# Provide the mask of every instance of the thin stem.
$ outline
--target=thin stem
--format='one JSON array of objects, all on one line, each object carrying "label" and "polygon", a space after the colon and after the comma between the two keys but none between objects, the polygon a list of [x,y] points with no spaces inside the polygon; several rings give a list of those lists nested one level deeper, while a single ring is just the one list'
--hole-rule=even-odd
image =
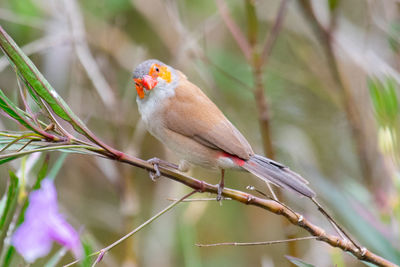
[{"label": "thin stem", "polygon": [[103,151],[102,149],[91,146],[81,145],[56,145],[54,146],[42,147],[40,148],[24,151],[15,152],[6,154],[0,155],[0,160],[12,157],[19,157],[33,153],[38,152],[52,151],[56,150],[65,149],[85,149],[93,152],[97,152],[99,153]]},{"label": "thin stem", "polygon": [[27,102],[25,94],[26,90],[23,90],[22,85],[21,87],[21,82],[17,74],[17,83],[21,97],[22,100],[25,108],[25,110],[29,115],[35,123],[36,125],[40,126],[40,125],[37,120],[36,116],[35,116]]},{"label": "thin stem", "polygon": [[[194,198],[190,199],[186,199],[181,202],[204,202],[211,201],[215,202],[216,200],[216,198]],[[175,201],[178,199],[174,198],[167,198],[167,200],[171,201]],[[230,198],[221,198],[221,202],[223,200],[233,200]]]},{"label": "thin stem", "polygon": [[[302,215],[293,211],[278,201],[274,200],[259,198],[251,194],[225,187],[222,191],[222,196],[231,198],[233,200],[243,203],[243,204],[256,206],[269,211],[278,215],[284,216],[290,223],[306,230],[313,236],[318,237],[317,240],[324,242],[333,247],[337,247],[344,251],[351,253],[360,260],[366,261],[381,266],[397,266],[397,265],[371,252],[362,246],[360,250],[352,243],[338,236],[327,234],[325,230],[313,224]],[[163,176],[179,182],[201,192],[205,192],[217,194],[218,190],[218,186],[209,184],[203,181],[180,173],[174,170],[170,170],[159,166],[160,171]],[[119,161],[148,170],[154,170],[152,164],[140,159],[124,154],[123,154],[119,160]]]},{"label": "thin stem", "polygon": [[201,59],[207,64],[211,65],[212,66],[222,74],[228,78],[234,81],[238,84],[239,84],[247,90],[251,90],[252,88],[240,79],[229,72],[225,71],[225,69],[216,64],[205,54]]},{"label": "thin stem", "polygon": [[269,182],[265,181],[266,184],[268,188],[271,193],[273,199],[277,201],[278,201],[278,198],[274,191]]},{"label": "thin stem", "polygon": [[65,130],[62,126],[57,120],[50,109],[47,105],[47,103],[42,99],[40,99],[43,105],[47,112],[47,114],[50,120],[56,125],[58,130],[62,133],[63,136],[69,139],[74,139],[74,137]]},{"label": "thin stem", "polygon": [[261,61],[263,65],[266,65],[269,57],[271,53],[273,47],[276,41],[278,35],[281,29],[287,8],[288,0],[282,0],[274,23],[271,30],[269,32],[263,50],[261,54]]},{"label": "thin stem", "polygon": [[[333,247],[337,247],[352,254],[360,260],[366,261],[381,266],[398,266],[393,263],[369,251],[363,247],[360,249],[352,243],[338,236],[327,234],[325,230],[313,224],[302,215],[293,211],[278,201],[274,200],[259,198],[251,194],[225,187],[222,191],[222,196],[243,203],[243,204],[256,206],[262,208],[278,215],[284,216],[290,223],[306,230],[313,236],[318,237],[318,240],[327,243]],[[85,149],[96,152],[97,155],[106,157],[106,158],[126,163],[130,165],[142,168],[148,171],[155,171],[153,165],[146,161],[123,153],[115,150],[121,157],[115,158],[113,154],[109,154],[106,150],[90,146],[76,145],[66,145],[60,146],[46,147],[29,151],[27,153],[56,150],[56,149],[79,148]],[[205,182],[183,174],[175,170],[166,169],[160,166],[159,169],[162,175],[190,187],[199,192],[206,192],[216,194],[218,193],[218,186],[209,184]],[[20,156],[22,153],[16,153],[10,156]]]},{"label": "thin stem", "polygon": [[17,150],[17,152],[19,152],[23,150],[25,148],[31,143],[33,142],[32,138],[31,140],[28,140],[22,147]]},{"label": "thin stem", "polygon": [[[110,250],[118,245],[139,231],[164,214],[170,210],[178,204],[187,198],[198,192],[198,190],[194,190],[189,193],[185,195],[181,198],[175,201],[145,222],[138,227],[115,242],[108,246],[104,248],[89,255],[89,257],[99,255],[98,257],[92,266],[96,264],[101,261],[102,257]],[[66,267],[71,266],[79,262],[81,260],[77,260],[75,261],[63,266]]]},{"label": "thin stem", "polygon": [[242,32],[239,27],[232,18],[230,14],[227,6],[224,0],[216,0],[216,3],[220,14],[224,22],[228,28],[241,50],[247,60],[251,60],[251,53],[252,49],[250,44],[247,40],[245,36]]},{"label": "thin stem", "polygon": [[[21,140],[26,139],[29,137],[36,137],[35,139],[37,140],[41,140],[37,134],[33,133],[28,133],[30,134],[22,135],[17,137],[13,140],[10,142],[0,150],[0,153],[6,150],[11,146]],[[34,139],[30,139],[30,141],[33,141]]]},{"label": "thin stem", "polygon": [[[351,238],[349,234],[346,233],[343,229],[333,218],[322,206],[315,198],[310,199],[315,203],[321,213],[324,214],[327,219],[328,219],[330,223],[332,223],[335,229],[338,233],[339,235],[344,234],[348,240],[353,243],[353,245],[357,247],[360,251],[361,249],[355,241]],[[342,238],[344,239],[343,236]]]},{"label": "thin stem", "polygon": [[317,239],[319,237],[313,236],[307,236],[309,237],[304,237],[296,238],[281,240],[266,241],[256,242],[228,242],[209,244],[196,244],[196,246],[201,247],[206,247],[225,246],[249,246],[266,245],[270,245],[284,243],[307,240]]}]

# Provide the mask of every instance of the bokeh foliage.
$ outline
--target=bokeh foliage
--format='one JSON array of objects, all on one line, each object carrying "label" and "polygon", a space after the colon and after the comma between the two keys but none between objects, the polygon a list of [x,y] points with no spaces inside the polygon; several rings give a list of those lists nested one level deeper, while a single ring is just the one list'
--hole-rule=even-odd
[{"label": "bokeh foliage", "polygon": [[[331,72],[332,62],[327,59],[323,42],[315,32],[299,6],[301,1],[290,1],[283,26],[263,74],[266,95],[271,109],[271,133],[278,159],[309,179],[312,186],[343,225],[368,248],[395,262],[400,263],[399,241],[400,208],[399,155],[399,58],[398,3],[385,0],[385,9],[373,2],[337,1],[312,1],[315,14],[327,29],[335,19],[335,29],[331,32],[335,41],[334,54],[343,82],[350,92],[349,105],[357,110],[362,131],[367,139],[367,158],[379,165],[371,175],[372,179],[365,178],[358,159],[362,157],[356,147],[343,100],[347,96],[341,93]],[[214,1],[155,0],[77,1],[80,13],[68,13],[63,1],[5,0],[0,3],[0,23],[25,51],[71,108],[97,135],[121,150],[145,159],[156,156],[177,162],[173,155],[145,131],[139,120],[131,76],[132,69],[145,58],[158,58],[181,70],[207,93],[248,139],[258,153],[262,153],[262,144],[253,94],[252,70],[221,19]],[[34,184],[44,165],[54,169],[46,173],[55,177],[61,204],[76,227],[84,227],[83,235],[92,248],[102,248],[129,231],[168,204],[167,198],[181,195],[185,188],[164,179],[153,183],[144,171],[101,159],[82,155],[66,155],[56,152],[36,159],[25,158],[0,165],[1,191],[4,196],[15,195],[16,174],[21,182]],[[275,216],[230,202],[185,203],[140,233],[107,256],[101,264],[105,266],[135,265],[144,266],[270,266],[288,266],[286,245],[250,247],[198,248],[193,244],[232,241],[256,241],[282,239],[288,231],[299,237],[305,234],[296,229],[285,228]],[[99,71],[109,84],[116,101],[113,106],[106,106],[100,95],[103,89],[95,86],[76,49],[82,40],[72,35],[74,15],[83,18],[86,40]],[[347,255],[337,256],[337,251],[312,241],[298,244],[298,257],[316,266],[330,266],[344,262],[348,266],[359,266],[359,262]],[[24,113],[16,76],[3,58],[0,62],[1,100],[8,98],[19,105],[19,112]],[[256,1],[259,40],[271,29],[278,7],[278,1]],[[287,194],[287,201],[320,224],[330,228],[309,202]],[[233,17],[244,32],[255,30],[246,28],[245,0],[226,1]],[[249,183],[265,189],[263,185],[244,173],[228,172],[228,186],[244,190]],[[216,183],[218,174],[195,168],[192,175]],[[0,130],[22,130],[14,121],[1,117]],[[5,210],[12,208],[9,198],[5,197],[0,206]],[[29,171],[23,166],[30,161],[39,161]],[[1,135],[0,146],[4,147],[10,140]],[[66,256],[62,261],[67,264],[72,257]],[[37,263],[42,267],[50,258]],[[27,194],[19,192],[21,199]]]}]

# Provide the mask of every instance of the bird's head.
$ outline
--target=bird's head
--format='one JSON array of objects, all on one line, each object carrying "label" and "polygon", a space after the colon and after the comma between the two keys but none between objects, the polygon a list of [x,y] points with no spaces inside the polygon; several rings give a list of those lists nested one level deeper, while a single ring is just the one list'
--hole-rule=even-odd
[{"label": "bird's head", "polygon": [[152,59],[143,62],[139,64],[136,68],[133,73],[133,77],[138,95],[141,100],[154,88],[158,86],[163,86],[163,85],[171,83],[172,77],[172,73],[171,75],[172,68],[158,60]]}]

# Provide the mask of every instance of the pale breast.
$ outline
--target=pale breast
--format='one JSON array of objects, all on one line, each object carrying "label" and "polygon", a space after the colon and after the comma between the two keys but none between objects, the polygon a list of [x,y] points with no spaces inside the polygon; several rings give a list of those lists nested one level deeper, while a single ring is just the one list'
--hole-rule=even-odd
[{"label": "pale breast", "polygon": [[146,126],[149,132],[157,138],[160,139],[164,136],[163,131],[165,130],[164,123],[163,111],[165,107],[166,100],[174,95],[174,91],[172,87],[157,87],[150,91],[143,99],[137,98],[138,109],[142,119]]}]

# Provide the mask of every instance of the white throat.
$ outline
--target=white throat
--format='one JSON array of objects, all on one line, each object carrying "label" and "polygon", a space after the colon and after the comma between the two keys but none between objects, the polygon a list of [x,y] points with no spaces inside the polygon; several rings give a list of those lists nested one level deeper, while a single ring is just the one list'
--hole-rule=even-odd
[{"label": "white throat", "polygon": [[168,83],[163,79],[159,77],[157,79],[157,85],[153,89],[149,91],[145,90],[145,97],[141,99],[138,95],[136,101],[138,105],[138,109],[142,119],[148,127],[150,121],[154,122],[157,118],[157,113],[163,106],[164,100],[169,98],[175,95],[175,89],[179,82],[179,77],[177,72],[173,68],[169,67],[171,71],[171,81],[172,82]]}]

